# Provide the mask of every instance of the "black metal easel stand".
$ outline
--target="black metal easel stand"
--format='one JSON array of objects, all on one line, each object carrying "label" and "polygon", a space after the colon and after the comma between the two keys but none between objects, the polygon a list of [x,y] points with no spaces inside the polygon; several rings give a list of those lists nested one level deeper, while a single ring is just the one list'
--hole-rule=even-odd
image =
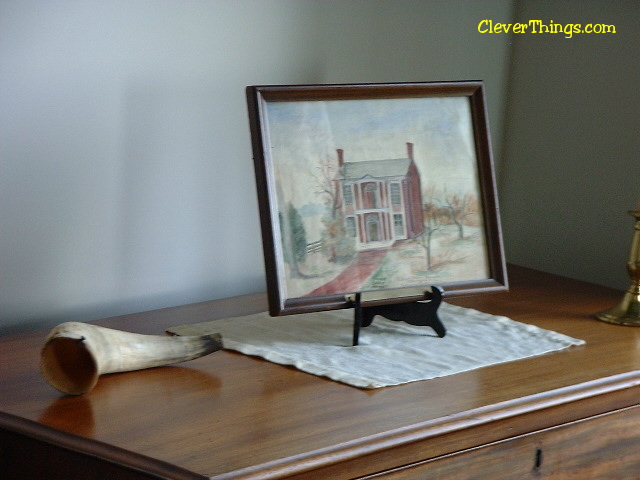
[{"label": "black metal easel stand", "polygon": [[439,338],[446,336],[446,330],[438,316],[437,311],[442,301],[444,291],[439,287],[434,286],[432,289],[432,295],[431,300],[363,307],[361,303],[361,293],[356,293],[354,303],[354,315],[353,346],[357,346],[359,342],[359,335],[361,327],[367,327],[371,325],[375,316],[379,315],[391,320],[398,321],[403,321],[409,324],[419,326],[428,326],[434,329]]}]

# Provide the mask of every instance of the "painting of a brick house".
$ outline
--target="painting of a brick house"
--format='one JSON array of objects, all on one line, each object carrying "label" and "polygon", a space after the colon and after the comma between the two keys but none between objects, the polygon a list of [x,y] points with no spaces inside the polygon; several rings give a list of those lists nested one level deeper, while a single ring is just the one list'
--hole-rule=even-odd
[{"label": "painting of a brick house", "polygon": [[345,220],[345,232],[354,239],[356,250],[388,247],[398,240],[414,238],[424,232],[422,208],[422,198],[419,173],[415,162],[412,143],[407,143],[407,156],[402,158],[345,162],[344,150],[338,148],[337,153],[339,170],[335,180],[339,200],[337,204]]}]

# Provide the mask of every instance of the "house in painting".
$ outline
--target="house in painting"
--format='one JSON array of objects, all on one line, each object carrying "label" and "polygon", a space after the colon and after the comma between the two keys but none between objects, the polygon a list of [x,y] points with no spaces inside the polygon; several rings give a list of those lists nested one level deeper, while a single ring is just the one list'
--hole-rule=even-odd
[{"label": "house in painting", "polygon": [[357,250],[388,247],[398,240],[414,238],[423,233],[422,199],[419,173],[414,160],[412,143],[407,143],[407,158],[377,160],[368,160],[344,162],[344,150],[338,148],[337,153],[339,169],[336,178],[336,189],[339,200],[338,205],[345,219],[347,235],[353,237]]}]

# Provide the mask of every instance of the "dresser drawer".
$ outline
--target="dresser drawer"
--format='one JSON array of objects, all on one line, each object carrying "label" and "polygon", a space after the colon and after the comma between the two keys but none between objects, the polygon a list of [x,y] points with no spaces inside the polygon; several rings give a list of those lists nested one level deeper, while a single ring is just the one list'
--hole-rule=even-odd
[{"label": "dresser drawer", "polygon": [[364,478],[382,478],[386,480],[451,479],[459,480],[546,479],[560,480],[575,479],[615,479],[626,480],[640,478],[640,406],[625,409],[510,439],[470,450],[411,465]]}]

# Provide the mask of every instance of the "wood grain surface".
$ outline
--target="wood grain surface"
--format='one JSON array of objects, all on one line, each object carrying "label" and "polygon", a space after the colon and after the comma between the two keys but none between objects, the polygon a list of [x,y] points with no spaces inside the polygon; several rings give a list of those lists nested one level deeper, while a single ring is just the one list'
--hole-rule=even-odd
[{"label": "wood grain surface", "polygon": [[[46,330],[0,338],[0,425],[5,432],[1,440],[0,466],[20,461],[9,453],[9,435],[17,435],[136,471],[151,478],[348,478],[373,474],[494,443],[636,405],[640,394],[640,329],[599,323],[592,314],[619,302],[622,292],[510,265],[510,292],[451,299],[451,303],[505,316],[585,340],[584,346],[441,378],[371,391],[362,390],[238,353],[222,351],[181,365],[103,376],[91,393],[78,397],[64,396],[45,383],[38,370],[39,354]],[[118,317],[96,322],[101,325],[139,333],[161,334],[168,327],[267,310],[266,294],[258,294]],[[135,478],[113,475],[109,478]]]}]

